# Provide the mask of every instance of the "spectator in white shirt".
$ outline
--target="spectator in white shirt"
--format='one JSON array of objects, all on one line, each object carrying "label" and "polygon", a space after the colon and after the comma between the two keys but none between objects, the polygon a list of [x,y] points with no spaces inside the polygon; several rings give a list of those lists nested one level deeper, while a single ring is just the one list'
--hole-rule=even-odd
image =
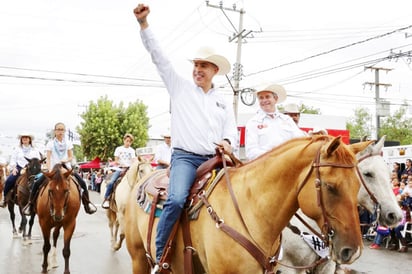
[{"label": "spectator in white shirt", "polygon": [[172,151],[171,146],[171,138],[170,133],[167,133],[162,135],[164,142],[161,144],[157,146],[157,148],[154,159],[156,163],[157,164],[156,169],[166,169],[170,166],[171,154]]}]

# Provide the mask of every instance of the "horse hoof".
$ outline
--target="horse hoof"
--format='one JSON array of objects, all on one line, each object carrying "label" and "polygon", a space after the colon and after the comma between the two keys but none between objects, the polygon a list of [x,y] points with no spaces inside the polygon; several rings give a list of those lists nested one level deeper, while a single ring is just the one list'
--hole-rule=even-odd
[{"label": "horse hoof", "polygon": [[17,232],[13,232],[13,237],[14,239],[19,238],[19,234]]}]

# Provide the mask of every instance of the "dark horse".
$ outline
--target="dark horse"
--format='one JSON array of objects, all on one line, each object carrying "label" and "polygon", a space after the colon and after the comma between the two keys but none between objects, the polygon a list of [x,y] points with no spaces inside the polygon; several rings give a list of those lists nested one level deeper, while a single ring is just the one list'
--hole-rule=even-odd
[{"label": "dark horse", "polygon": [[18,204],[20,213],[22,217],[21,223],[20,225],[20,229],[22,233],[23,240],[30,240],[31,238],[32,229],[35,217],[35,213],[33,212],[30,217],[29,224],[29,228],[28,233],[26,229],[27,223],[27,217],[23,213],[23,208],[28,204],[30,191],[32,185],[35,179],[36,175],[41,173],[41,167],[42,163],[47,159],[45,158],[40,159],[36,158],[29,159],[27,158],[25,159],[29,162],[26,166],[25,172],[20,175],[17,180],[15,190],[17,187],[16,196],[16,203]]},{"label": "dark horse", "polygon": [[52,228],[54,228],[53,235],[53,247],[50,268],[57,267],[56,252],[56,245],[60,230],[63,226],[64,234],[64,240],[63,255],[65,262],[65,267],[64,274],[69,274],[70,242],[76,226],[76,218],[78,214],[80,206],[80,190],[77,184],[74,180],[71,175],[72,170],[67,170],[63,168],[61,164],[56,164],[51,172],[43,173],[49,181],[40,189],[36,205],[36,210],[43,236],[44,243],[43,246],[43,256],[42,273],[47,273],[48,269],[48,255],[51,248],[50,237]]},{"label": "dark horse", "polygon": [[[22,212],[23,207],[19,204],[17,194],[18,191],[24,191],[17,186],[21,183],[27,185],[29,181],[33,181],[36,174],[41,173],[41,165],[45,158],[41,159],[35,158],[30,159],[26,158],[28,162],[24,169],[22,169],[21,173],[17,180],[15,185],[8,193],[6,199],[11,222],[12,224],[13,236],[17,237],[19,233],[23,233],[23,238],[27,239],[27,235],[25,230],[27,223],[27,218]],[[21,217],[21,221],[18,231],[18,233],[15,225],[15,205],[18,205]],[[31,235],[31,228],[33,224],[34,220],[34,216],[32,216],[30,220],[30,228],[29,235]],[[28,185],[27,190],[28,192]]]}]

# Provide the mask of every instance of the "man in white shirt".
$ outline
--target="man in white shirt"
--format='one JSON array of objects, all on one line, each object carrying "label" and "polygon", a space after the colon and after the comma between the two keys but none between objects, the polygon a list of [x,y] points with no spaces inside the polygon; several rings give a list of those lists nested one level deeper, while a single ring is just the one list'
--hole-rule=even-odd
[{"label": "man in white shirt", "polygon": [[158,145],[155,155],[154,160],[157,164],[156,169],[166,169],[170,166],[171,154],[172,151],[171,146],[171,138],[170,133],[167,133],[162,135],[163,139],[164,137],[164,141],[162,144]]},{"label": "man in white shirt", "polygon": [[257,112],[246,124],[246,138],[245,142],[246,156],[249,160],[253,160],[264,153],[285,142],[293,138],[304,137],[305,133],[299,129],[295,122],[288,116],[277,111],[276,104],[284,101],[287,95],[285,90],[281,85],[272,84],[258,89],[257,96],[260,108]]},{"label": "man in white shirt", "polygon": [[[196,176],[196,169],[203,163],[214,156],[217,143],[228,153],[232,152],[231,144],[237,144],[237,129],[233,109],[230,103],[228,103],[215,87],[212,81],[215,75],[224,75],[230,72],[230,63],[224,56],[216,54],[211,48],[201,48],[191,60],[193,64],[192,80],[185,79],[178,74],[168,59],[163,53],[150,28],[146,18],[151,11],[147,5],[139,4],[133,11],[140,26],[143,45],[150,54],[159,74],[163,81],[170,96],[171,104],[171,119],[172,151],[168,199],[164,205],[157,228],[156,239],[156,264],[160,261],[166,243],[174,224],[180,217],[183,207]],[[161,266],[156,265],[151,273],[156,273]]]}]

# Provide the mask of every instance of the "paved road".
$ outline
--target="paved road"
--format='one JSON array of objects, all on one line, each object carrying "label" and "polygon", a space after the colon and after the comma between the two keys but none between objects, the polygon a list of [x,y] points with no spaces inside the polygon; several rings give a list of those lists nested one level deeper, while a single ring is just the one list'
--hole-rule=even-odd
[{"label": "paved road", "polygon": [[[110,236],[106,216],[104,210],[99,207],[97,212],[93,215],[87,215],[81,206],[77,222],[77,226],[71,244],[70,269],[72,274],[107,274],[120,273],[124,274],[131,273],[131,263],[129,255],[124,245],[118,252],[113,252],[110,247]],[[38,219],[36,217],[33,233],[33,243],[26,246],[22,245],[22,238],[13,239],[11,229],[8,211],[0,208],[0,274],[12,274],[41,273],[42,256],[42,249],[43,241],[38,223]],[[57,245],[57,255],[59,267],[48,272],[51,273],[63,273],[64,269],[64,260],[61,251],[63,247],[63,242],[60,238]],[[91,199],[100,205],[100,198],[96,192],[91,192]],[[20,217],[18,213],[16,220],[20,221]]]},{"label": "paved road", "polygon": [[[78,223],[73,240],[72,238],[70,265],[72,274],[107,274],[120,273],[124,274],[131,273],[131,262],[125,245],[118,252],[113,252],[110,248],[109,232],[106,217],[104,211],[99,207],[98,212],[91,216],[84,213],[82,207],[78,218]],[[0,274],[16,274],[37,273],[41,273],[42,255],[42,240],[37,218],[35,222],[33,243],[24,247],[21,238],[12,239],[11,227],[9,219],[8,211],[4,209],[0,209]],[[368,248],[370,242],[365,240],[365,248],[363,254],[360,259],[353,264],[347,267],[355,270],[359,273],[385,274],[389,273],[396,274],[408,274],[412,273],[412,249],[407,253],[400,253],[383,249],[384,250],[372,250]],[[54,274],[63,272],[63,258],[61,254],[62,245],[62,241],[59,241],[57,246],[59,267],[48,272]],[[96,192],[91,192],[91,198],[96,204],[100,204],[100,198]],[[18,221],[21,219],[17,216]]]}]

